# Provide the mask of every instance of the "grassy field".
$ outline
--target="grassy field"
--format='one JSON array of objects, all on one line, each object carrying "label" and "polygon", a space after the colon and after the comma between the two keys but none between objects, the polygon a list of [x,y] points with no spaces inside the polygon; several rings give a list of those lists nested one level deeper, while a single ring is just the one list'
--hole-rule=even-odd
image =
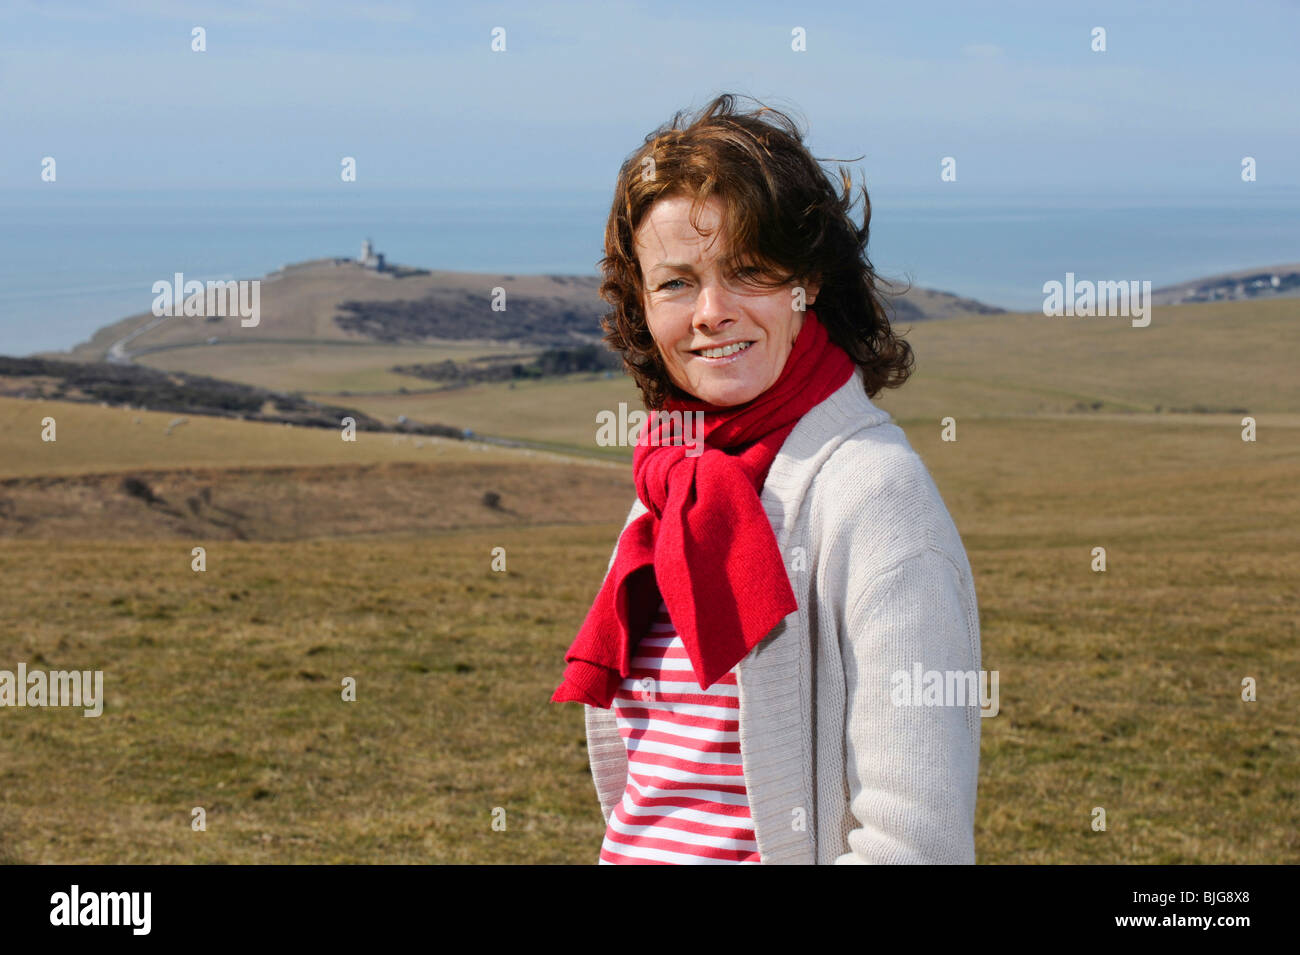
[{"label": "grassy field", "polygon": [[[98,720],[63,709],[0,709],[0,860],[11,862],[594,862],[604,830],[586,760],[580,707],[547,705],[633,495],[625,465],[378,439],[347,448],[334,433],[196,418],[164,438],[168,415],[15,400],[0,403],[0,527],[0,667],[103,669],[107,702]],[[1300,401],[1289,373],[1295,333],[1272,303],[1157,309],[1150,329],[1007,319],[1003,355],[987,331],[964,341],[955,322],[917,326],[918,376],[900,393],[883,398],[928,466],[964,538],[979,593],[984,667],[1000,671],[1001,713],[984,721],[975,848],[981,863],[1276,863],[1300,861],[1300,474]],[[526,409],[537,418],[522,431],[579,448],[594,429],[594,412],[629,383],[599,380],[453,394],[504,428]],[[120,472],[145,469],[165,502],[153,505],[121,495]],[[36,444],[42,414],[59,417],[59,451]],[[1242,442],[1239,407],[1258,418],[1258,442]],[[210,487],[212,504],[190,513],[180,503]],[[957,418],[957,442],[940,440],[941,416]],[[207,572],[189,568],[194,544],[207,547]],[[1089,569],[1095,546],[1107,548],[1107,572]],[[1242,678],[1258,682],[1258,702],[1241,701]],[[207,832],[190,830],[192,808],[207,810]],[[1096,806],[1106,808],[1108,831],[1089,828]],[[356,703],[339,697],[344,678],[356,679]],[[482,504],[483,489],[501,490],[502,508]],[[506,571],[490,566],[496,548],[505,548]],[[493,830],[493,810],[505,810],[506,830]]]},{"label": "grassy field", "polygon": [[340,403],[339,396],[359,392],[396,392],[400,389],[432,390],[436,383],[415,376],[393,373],[391,367],[448,360],[467,361],[480,356],[519,355],[522,351],[513,345],[447,342],[436,345],[392,345],[356,342],[312,343],[255,343],[201,345],[157,351],[141,356],[136,363],[161,370],[190,372],[284,392],[313,390],[327,392],[336,397],[331,403]]},{"label": "grassy field", "polygon": [[[630,377],[620,375],[607,379],[598,374],[515,382],[513,389],[509,383],[493,383],[412,395],[371,395],[349,398],[351,406],[382,421],[392,423],[401,413],[414,420],[445,423],[472,428],[475,432],[590,452],[604,452],[630,461],[631,448],[601,448],[596,444],[598,411],[608,410],[617,414],[620,401],[626,404],[628,412],[642,408],[640,393]],[[314,394],[308,396],[323,401],[322,395]]]},{"label": "grassy field", "polygon": [[[107,705],[99,720],[66,710],[5,711],[0,842],[10,862],[334,861],[593,862],[603,830],[586,766],[580,710],[544,703],[562,671],[562,655],[598,585],[619,521],[312,540],[211,542],[205,574],[189,570],[191,540],[11,540],[0,547],[0,568],[7,583],[0,660],[105,671]],[[1191,419],[1174,426],[1086,418],[1073,422],[987,421],[947,445],[920,428],[911,432],[963,532],[980,593],[985,666],[1001,673],[1001,714],[984,722],[977,849],[984,862],[1283,862],[1300,854],[1300,689],[1295,580],[1299,571],[1296,431],[1246,446],[1232,432]],[[1243,676],[1259,681],[1259,703],[1240,702]],[[1093,546],[1108,548],[1107,573],[1089,571]],[[1088,828],[1093,806],[1107,808],[1109,832]],[[188,828],[194,805],[208,809],[208,832]],[[357,679],[358,702],[341,702],[340,681]],[[494,547],[505,547],[507,572],[489,567]],[[495,807],[506,809],[506,832],[490,827]]]},{"label": "grassy field", "polygon": [[[356,442],[344,441],[339,431],[233,419],[107,407],[50,400],[30,400],[0,397],[0,478],[43,475],[62,475],[158,468],[308,466],[347,465],[405,461],[489,459],[519,461],[520,454],[452,438],[357,431]],[[55,419],[57,441],[42,441],[42,421],[47,415]],[[179,418],[186,420],[167,433],[168,426]]]}]

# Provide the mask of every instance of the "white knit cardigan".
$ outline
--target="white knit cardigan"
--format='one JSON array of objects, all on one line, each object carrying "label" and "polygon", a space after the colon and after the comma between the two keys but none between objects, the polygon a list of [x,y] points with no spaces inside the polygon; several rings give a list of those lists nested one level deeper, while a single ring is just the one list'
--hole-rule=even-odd
[{"label": "white knit cardigan", "polygon": [[[859,372],[800,419],[776,456],[760,496],[784,558],[799,606],[738,664],[739,734],[743,769],[760,856],[765,864],[974,863],[974,827],[981,714],[977,705],[896,705],[894,674],[920,670],[978,672],[981,662],[978,612],[972,574],[959,535],[926,467],[889,414],[869,401]],[[584,706],[589,759],[600,805],[606,820],[626,788],[627,751],[612,709]],[[637,498],[624,525],[647,510]]]}]

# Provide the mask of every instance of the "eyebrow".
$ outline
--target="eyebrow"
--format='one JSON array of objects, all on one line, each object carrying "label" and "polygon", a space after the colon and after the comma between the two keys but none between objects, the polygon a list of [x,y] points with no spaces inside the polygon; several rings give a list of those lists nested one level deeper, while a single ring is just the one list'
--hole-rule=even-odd
[{"label": "eyebrow", "polygon": [[645,274],[647,282],[651,274],[657,270],[661,270],[695,273],[695,265],[692,263],[687,263],[671,261],[661,261],[649,267]]},{"label": "eyebrow", "polygon": [[[665,269],[675,271],[695,271],[695,263],[690,263],[671,261],[661,261],[649,267],[647,273],[656,269]],[[723,255],[721,259],[724,264],[730,261],[728,256]]]}]

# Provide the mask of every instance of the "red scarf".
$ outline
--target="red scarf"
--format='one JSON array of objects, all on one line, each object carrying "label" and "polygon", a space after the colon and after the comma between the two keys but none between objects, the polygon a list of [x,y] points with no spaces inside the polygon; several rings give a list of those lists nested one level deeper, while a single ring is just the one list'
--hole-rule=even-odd
[{"label": "red scarf", "polygon": [[568,666],[551,702],[573,701],[608,709],[621,682],[630,675],[634,649],[658,611],[660,593],[702,689],[706,689],[727,673],[784,618],[798,608],[769,519],[758,496],[776,454],[803,414],[841,387],[857,367],[848,353],[831,340],[813,311],[808,311],[780,376],[769,389],[743,405],[722,408],[700,400],[667,399],[664,411],[703,412],[703,429],[693,434],[694,449],[682,443],[671,418],[652,415],[640,432],[633,456],[634,479],[639,497],[649,510],[624,528],[610,572],[565,658]]}]

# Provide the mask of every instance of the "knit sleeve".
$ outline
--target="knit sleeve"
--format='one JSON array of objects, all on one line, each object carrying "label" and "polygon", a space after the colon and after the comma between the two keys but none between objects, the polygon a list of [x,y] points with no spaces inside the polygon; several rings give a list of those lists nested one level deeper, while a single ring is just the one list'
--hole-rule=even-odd
[{"label": "knit sleeve", "polygon": [[[612,810],[621,798],[626,787],[627,763],[626,746],[619,731],[613,710],[584,705],[584,717],[589,763],[602,814],[607,822]],[[645,506],[636,498],[623,525],[623,530],[640,514],[645,512]],[[612,567],[617,554],[617,542],[606,567],[606,577]]]},{"label": "knit sleeve", "polygon": [[625,791],[628,764],[626,746],[619,731],[613,710],[584,705],[588,756],[600,808],[606,822]]},{"label": "knit sleeve", "polygon": [[897,563],[853,598],[840,639],[846,686],[845,765],[852,818],[846,840],[850,851],[835,858],[836,864],[924,863],[974,863],[973,832],[979,757],[980,717],[978,693],[968,699],[980,679],[979,626],[973,584],[967,572],[942,549],[931,546]]}]

